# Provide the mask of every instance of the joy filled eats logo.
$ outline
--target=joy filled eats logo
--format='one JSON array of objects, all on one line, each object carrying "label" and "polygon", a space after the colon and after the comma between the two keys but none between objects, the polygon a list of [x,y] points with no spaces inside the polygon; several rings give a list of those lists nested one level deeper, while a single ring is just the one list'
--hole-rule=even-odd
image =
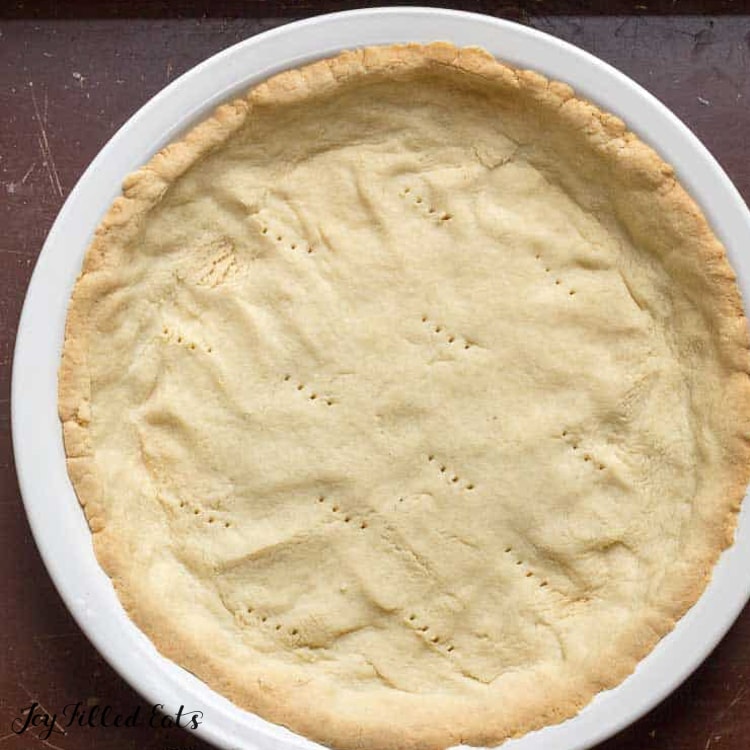
[{"label": "joy filled eats logo", "polygon": [[203,719],[203,712],[198,710],[187,711],[183,705],[173,714],[166,712],[163,704],[156,704],[147,709],[139,705],[127,713],[118,712],[108,705],[101,705],[86,706],[81,702],[67,704],[60,712],[51,713],[42,707],[40,703],[35,701],[21,710],[20,715],[13,720],[11,729],[16,735],[32,734],[43,740],[48,740],[53,733],[66,734],[68,729],[76,726],[90,729],[130,728],[148,726],[154,729],[166,729],[179,728],[189,730],[197,730]]}]

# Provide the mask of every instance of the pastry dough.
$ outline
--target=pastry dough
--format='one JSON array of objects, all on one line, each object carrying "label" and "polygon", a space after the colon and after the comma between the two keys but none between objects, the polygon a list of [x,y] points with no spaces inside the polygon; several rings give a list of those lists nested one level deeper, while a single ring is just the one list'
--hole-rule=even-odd
[{"label": "pastry dough", "polygon": [[90,246],[70,304],[60,376],[59,404],[70,476],[90,523],[96,552],[130,616],[162,652],[241,706],[334,748],[442,748],[456,744],[490,745],[572,716],[598,692],[619,684],[698,598],[721,551],[729,545],[748,478],[748,332],[735,278],[719,242],[669,166],[615,117],[576,97],[567,85],[503,65],[479,49],[436,44],[361,49],[275,76],[227,105],[128,178]]}]

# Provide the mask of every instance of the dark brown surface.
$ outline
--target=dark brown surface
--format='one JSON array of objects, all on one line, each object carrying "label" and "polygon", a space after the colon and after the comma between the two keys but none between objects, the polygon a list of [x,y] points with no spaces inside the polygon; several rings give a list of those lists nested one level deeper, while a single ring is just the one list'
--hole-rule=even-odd
[{"label": "dark brown surface", "polygon": [[[45,739],[12,733],[12,720],[35,699],[52,713],[72,702],[106,705],[125,713],[144,703],[100,658],[69,617],[47,576],[28,530],[14,473],[9,431],[9,382],[13,341],[24,293],[33,265],[56,213],[87,164],[118,127],[152,95],[187,68],[228,45],[283,22],[281,18],[352,6],[342,2],[220,2],[216,3],[50,2],[4,2],[0,7],[0,98],[3,126],[0,135],[0,523],[3,572],[0,587],[4,615],[0,629],[0,746],[15,749],[42,746],[72,750],[142,748],[206,748],[198,732],[190,735],[177,730],[73,728]],[[704,12],[704,16],[605,16],[606,4],[569,2],[465,3],[464,8],[524,19],[538,28],[578,44],[619,67],[659,97],[693,129],[722,164],[747,201],[750,194],[750,16],[735,15],[748,6],[740,2],[698,2],[613,3],[618,12],[630,12],[641,4],[651,11]],[[727,637],[694,676],[670,698],[634,726],[601,746],[599,750],[745,750],[750,744],[750,609],[746,609]],[[242,11],[246,18],[222,18]],[[709,15],[729,10],[732,16]]]},{"label": "dark brown surface", "polygon": [[463,0],[457,3],[450,0],[400,0],[371,0],[357,3],[350,0],[215,0],[78,0],[7,0],[0,8],[0,17],[13,18],[168,18],[187,17],[219,18],[241,16],[245,18],[298,17],[324,12],[334,12],[357,7],[375,7],[388,5],[415,6],[426,5],[449,8],[460,7],[464,10],[509,18],[528,18],[544,14],[561,15],[610,15],[637,13],[641,15],[683,15],[746,14],[750,12],[750,2],[746,0],[604,0]]}]

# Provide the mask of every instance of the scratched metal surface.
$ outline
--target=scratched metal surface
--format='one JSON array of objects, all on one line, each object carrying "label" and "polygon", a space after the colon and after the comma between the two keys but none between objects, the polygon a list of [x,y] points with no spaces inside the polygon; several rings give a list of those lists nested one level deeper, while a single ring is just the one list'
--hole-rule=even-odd
[{"label": "scratched metal surface", "polygon": [[[127,117],[171,79],[212,53],[298,13],[305,16],[323,8],[312,3],[248,3],[254,18],[222,19],[214,6],[209,18],[180,18],[198,5],[181,0],[178,13],[152,12],[160,3],[79,3],[77,12],[67,12],[58,2],[9,3],[0,7],[0,429],[0,546],[3,572],[0,588],[4,611],[0,626],[0,745],[26,749],[38,745],[65,750],[123,750],[127,748],[208,748],[197,736],[173,730],[72,728],[44,739],[13,734],[11,723],[35,699],[52,713],[77,700],[88,706],[108,704],[124,714],[142,702],[89,646],[62,605],[44,571],[24,517],[14,471],[9,434],[9,380],[13,341],[26,285],[47,232],[64,199],[90,160]],[[688,123],[723,165],[747,201],[750,193],[750,15],[737,15],[738,5],[729,1],[712,5],[729,16],[607,16],[599,3],[595,15],[560,15],[553,3],[466,3],[466,7],[514,17],[577,44],[611,62],[652,91]],[[681,689],[633,727],[600,746],[600,750],[746,750],[750,740],[750,609],[746,611],[716,651]],[[657,9],[698,10],[700,5],[670,1]],[[572,11],[585,5],[571,0],[563,6]],[[238,11],[241,5],[229,2],[226,13]],[[631,7],[626,3],[614,3],[622,13]]]}]

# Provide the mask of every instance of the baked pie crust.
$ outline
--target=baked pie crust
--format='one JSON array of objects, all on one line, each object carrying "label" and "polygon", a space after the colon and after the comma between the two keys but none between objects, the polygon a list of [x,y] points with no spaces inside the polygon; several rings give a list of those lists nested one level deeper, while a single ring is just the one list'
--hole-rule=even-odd
[{"label": "baked pie crust", "polygon": [[722,246],[667,164],[615,117],[576,97],[567,85],[499,63],[483,50],[438,43],[360,49],[273,77],[227,105],[131,175],[95,234],[70,303],[59,383],[59,405],[70,477],[92,528],[95,551],[130,616],[163,653],[245,708],[322,743],[342,748],[440,748],[461,743],[487,746],[572,716],[596,694],[621,682],[702,593],[720,552],[730,544],[748,477],[748,330],[735,280]]}]

